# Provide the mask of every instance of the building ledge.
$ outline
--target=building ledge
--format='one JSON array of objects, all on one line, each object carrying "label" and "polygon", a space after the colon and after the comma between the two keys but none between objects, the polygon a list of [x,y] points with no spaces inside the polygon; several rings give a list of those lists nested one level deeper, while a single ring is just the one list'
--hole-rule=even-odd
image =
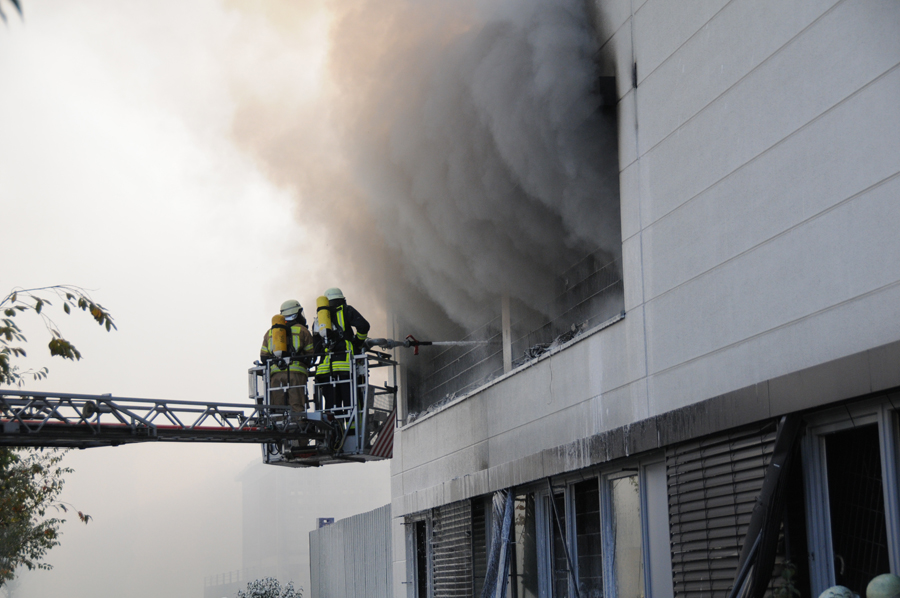
[{"label": "building ledge", "polygon": [[790,413],[808,411],[846,401],[898,392],[900,388],[900,340],[764,381],[639,421],[445,481],[437,485],[393,497],[393,517],[402,516],[461,500],[567,473],[637,454],[661,449],[679,443]]},{"label": "building ledge", "polygon": [[440,413],[454,406],[519,373],[537,365],[543,361],[600,332],[625,318],[626,312],[622,311],[621,313],[576,336],[570,340],[557,346],[548,348],[545,353],[493,379],[469,393],[456,397],[421,415],[417,415],[413,421],[403,422],[399,428],[402,430],[407,429]]}]

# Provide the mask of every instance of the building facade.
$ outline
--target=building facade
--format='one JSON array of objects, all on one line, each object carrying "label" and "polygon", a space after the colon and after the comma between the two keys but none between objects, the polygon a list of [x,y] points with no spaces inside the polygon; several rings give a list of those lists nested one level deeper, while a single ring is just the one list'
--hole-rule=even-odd
[{"label": "building facade", "polygon": [[810,597],[838,582],[860,593],[874,573],[900,572],[900,532],[897,473],[900,368],[900,3],[890,0],[811,0],[803,2],[744,0],[598,0],[592,4],[604,75],[616,77],[624,316],[603,323],[414,420],[401,410],[392,469],[393,588],[395,596],[475,596],[498,579],[491,547],[504,499],[513,505],[511,550],[499,566],[510,596],[598,596],[617,597],[726,596],[732,585],[753,509],[764,483],[783,415],[798,418],[802,426],[787,488],[773,584],[793,585]]}]

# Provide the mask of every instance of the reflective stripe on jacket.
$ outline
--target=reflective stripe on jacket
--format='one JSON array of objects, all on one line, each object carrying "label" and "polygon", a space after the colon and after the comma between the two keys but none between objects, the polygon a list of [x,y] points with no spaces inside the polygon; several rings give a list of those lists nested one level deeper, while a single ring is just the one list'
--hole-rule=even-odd
[{"label": "reflective stripe on jacket", "polygon": [[[338,340],[333,351],[324,357],[323,361],[317,368],[317,374],[338,373],[350,372],[350,360],[355,352],[354,339],[360,343],[366,340],[370,326],[368,322],[359,312],[342,300],[336,300],[331,304],[332,316],[332,321],[342,333],[342,339]],[[355,327],[356,333],[352,334]]]}]

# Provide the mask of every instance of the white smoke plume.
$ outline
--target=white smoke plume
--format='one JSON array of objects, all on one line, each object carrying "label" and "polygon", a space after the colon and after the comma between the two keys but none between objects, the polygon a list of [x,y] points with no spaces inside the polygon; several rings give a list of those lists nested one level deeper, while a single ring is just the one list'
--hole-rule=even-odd
[{"label": "white smoke plume", "polygon": [[538,312],[551,297],[554,276],[599,247],[615,258],[620,250],[615,118],[603,117],[597,85],[596,40],[583,0],[356,0],[327,3],[329,43],[323,69],[328,86],[317,106],[287,106],[247,95],[234,124],[238,139],[253,150],[275,180],[296,190],[304,220],[327,237],[327,261],[347,278],[354,276],[383,297],[393,312],[440,321],[439,311],[464,328],[477,323],[487,307],[497,308],[502,291]]}]

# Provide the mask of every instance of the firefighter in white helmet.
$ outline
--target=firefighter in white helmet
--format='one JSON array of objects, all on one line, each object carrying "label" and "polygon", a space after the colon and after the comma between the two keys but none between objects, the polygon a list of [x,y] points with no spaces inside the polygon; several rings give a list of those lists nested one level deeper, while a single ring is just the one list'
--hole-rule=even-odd
[{"label": "firefighter in white helmet", "polygon": [[[306,386],[309,366],[312,358],[304,356],[313,354],[313,338],[306,325],[302,307],[297,300],[289,300],[282,303],[280,311],[290,332],[287,341],[288,355],[276,356],[273,341],[274,325],[265,334],[260,352],[261,362],[272,361],[270,381],[270,400],[273,405],[290,405],[293,412],[306,412]],[[289,363],[284,363],[285,358],[290,358]]]},{"label": "firefighter in white helmet", "polygon": [[[323,294],[328,300],[328,309],[332,329],[327,333],[319,326],[318,333],[327,339],[326,354],[321,362],[316,368],[316,380],[322,390],[325,408],[350,407],[350,363],[353,355],[362,352],[370,326],[367,320],[354,308],[347,303],[342,291],[338,288],[330,288]],[[320,384],[329,381],[332,384]]]}]

